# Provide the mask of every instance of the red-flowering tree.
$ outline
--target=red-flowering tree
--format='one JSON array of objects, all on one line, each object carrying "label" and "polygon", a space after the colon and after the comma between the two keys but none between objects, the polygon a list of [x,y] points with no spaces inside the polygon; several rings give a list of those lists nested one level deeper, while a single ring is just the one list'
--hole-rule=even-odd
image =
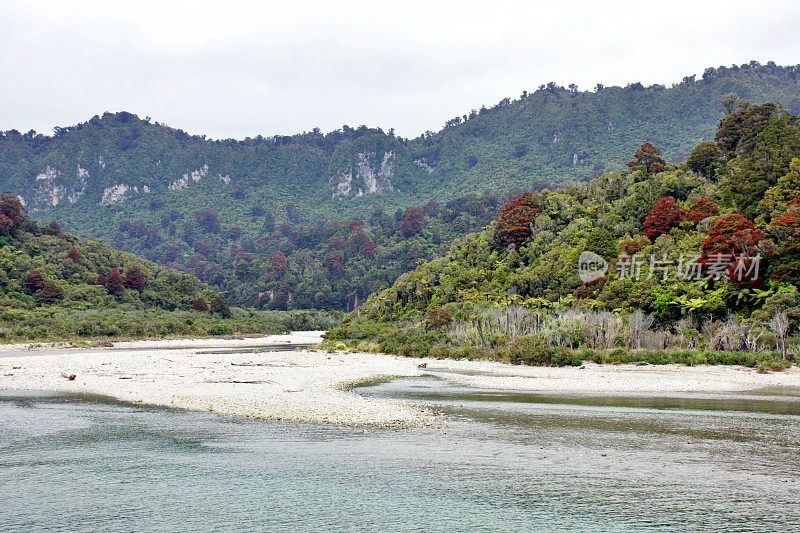
[{"label": "red-flowering tree", "polygon": [[63,298],[63,290],[53,281],[49,280],[44,282],[43,286],[38,296],[45,302],[49,303],[53,303]]},{"label": "red-flowering tree", "polygon": [[441,207],[439,203],[433,200],[431,200],[422,207],[424,214],[429,217],[436,217],[440,211]]},{"label": "red-flowering tree", "polygon": [[651,244],[650,240],[645,236],[639,235],[640,236],[620,239],[617,244],[617,247],[620,253],[632,256],[638,253],[646,247]]},{"label": "red-flowering tree", "polygon": [[364,231],[365,225],[363,221],[359,219],[352,219],[348,224],[348,228],[350,233],[360,233]]},{"label": "red-flowering tree", "polygon": [[686,215],[686,211],[679,206],[673,196],[659,198],[656,202],[651,210],[646,217],[644,223],[643,234],[652,240],[663,234],[668,233],[670,229],[679,225],[683,220]]},{"label": "red-flowering tree", "polygon": [[39,270],[34,268],[27,272],[23,280],[23,287],[28,294],[32,294],[40,291],[43,289],[45,282],[43,276]]},{"label": "red-flowering tree", "polygon": [[267,258],[268,267],[270,276],[275,279],[281,278],[288,269],[288,260],[282,251],[274,251],[269,254]]},{"label": "red-flowering tree", "polygon": [[686,215],[686,220],[694,224],[695,224],[709,217],[718,215],[720,211],[719,205],[711,198],[706,196],[702,196],[695,199],[690,203],[688,211]]},{"label": "red-flowering tree", "polygon": [[324,264],[328,272],[331,277],[337,277],[341,275],[344,269],[345,261],[345,255],[343,251],[339,250],[334,250],[327,254]]},{"label": "red-flowering tree", "polygon": [[630,168],[643,167],[648,174],[654,174],[665,171],[666,166],[666,162],[662,157],[661,151],[651,143],[646,142],[637,149],[634,155],[634,159],[626,164]]},{"label": "red-flowering tree", "polygon": [[776,280],[790,282],[796,284],[800,283],[800,209],[791,207],[788,212],[778,217],[774,218],[769,230],[775,241],[776,252],[771,260],[771,277]]},{"label": "red-flowering tree", "polygon": [[756,228],[751,220],[736,212],[731,212],[720,217],[709,230],[708,237],[703,241],[702,249],[704,253],[723,253],[727,254],[748,253],[756,253],[760,250],[760,246],[765,239],[764,232]]},{"label": "red-flowering tree", "polygon": [[6,235],[10,234],[11,230],[13,229],[14,225],[13,221],[8,217],[2,213],[0,213],[0,235]]},{"label": "red-flowering tree", "polygon": [[108,293],[109,294],[118,298],[123,297],[125,286],[122,276],[117,268],[113,268],[104,278],[104,285]]},{"label": "red-flowering tree", "polygon": [[78,248],[73,246],[69,250],[67,254],[68,258],[75,262],[78,262],[82,260],[82,255],[79,249]]},{"label": "red-flowering tree", "polygon": [[163,255],[163,261],[167,263],[171,263],[176,261],[181,251],[181,249],[178,245],[174,244],[169,244],[164,248]]},{"label": "red-flowering tree", "polygon": [[238,226],[230,226],[227,231],[227,238],[234,241],[240,239],[243,234],[242,228]]},{"label": "red-flowering tree", "polygon": [[8,235],[20,225],[25,220],[25,211],[20,200],[15,196],[7,192],[0,195],[0,235]]},{"label": "red-flowering tree", "polygon": [[141,292],[145,288],[146,279],[144,273],[139,266],[133,265],[127,271],[125,277],[124,284],[127,288]]},{"label": "red-flowering tree", "polygon": [[217,233],[221,230],[218,213],[212,209],[204,209],[195,212],[195,220],[206,232]]},{"label": "red-flowering tree", "polygon": [[204,298],[196,298],[192,304],[192,309],[199,312],[208,312],[210,309],[209,305]]},{"label": "red-flowering tree", "polygon": [[424,222],[425,216],[422,210],[418,207],[411,207],[406,210],[403,219],[400,225],[400,231],[404,238],[409,238],[420,233],[424,227]]},{"label": "red-flowering tree", "polygon": [[502,206],[497,220],[494,238],[494,247],[499,248],[505,248],[511,245],[518,247],[532,236],[532,224],[541,210],[537,197],[530,192],[511,199]]},{"label": "red-flowering tree", "polygon": [[360,253],[362,247],[370,240],[366,233],[362,230],[357,231],[351,233],[347,239],[345,247],[348,255],[354,255]]},{"label": "red-flowering tree", "polygon": [[[715,264],[729,264],[725,272],[728,278],[740,286],[759,286],[763,280],[763,273],[767,267],[763,257],[773,252],[763,231],[755,227],[752,221],[737,212],[732,212],[722,216],[714,223],[702,245],[701,263],[709,269]],[[743,276],[736,270],[743,268],[748,271],[758,265],[758,276]]]},{"label": "red-flowering tree", "polygon": [[373,257],[376,249],[376,245],[371,239],[367,239],[360,247],[360,253],[367,257]]}]

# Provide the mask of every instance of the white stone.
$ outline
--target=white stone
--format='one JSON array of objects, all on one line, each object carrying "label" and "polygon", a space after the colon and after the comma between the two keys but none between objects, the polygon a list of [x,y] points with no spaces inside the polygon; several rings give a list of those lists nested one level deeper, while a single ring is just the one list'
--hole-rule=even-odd
[{"label": "white stone", "polygon": [[53,180],[58,176],[58,172],[53,168],[48,165],[45,169],[45,171],[39,174],[35,177],[35,181],[39,181]]},{"label": "white stone", "polygon": [[340,172],[334,181],[333,197],[345,197],[353,195],[354,181],[359,185],[354,196],[359,197],[364,195],[394,190],[391,181],[394,177],[394,169],[395,155],[393,151],[383,152],[380,167],[376,170],[371,163],[376,154],[368,152],[361,152],[357,154],[356,172],[354,176],[352,171]]},{"label": "white stone", "polygon": [[117,184],[104,189],[101,199],[100,205],[111,205],[123,201],[126,194],[131,188],[125,184]]},{"label": "white stone", "polygon": [[179,190],[187,188],[191,182],[198,182],[208,174],[208,165],[204,164],[200,169],[192,171],[189,173],[183,174],[183,176],[169,184],[168,187],[171,190]]}]

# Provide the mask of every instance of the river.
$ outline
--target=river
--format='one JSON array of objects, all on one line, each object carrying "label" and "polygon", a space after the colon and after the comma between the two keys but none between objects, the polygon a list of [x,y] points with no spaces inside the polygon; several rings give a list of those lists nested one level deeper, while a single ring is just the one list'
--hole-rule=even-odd
[{"label": "river", "polygon": [[366,396],[404,398],[424,404],[441,414],[439,427],[398,430],[360,429],[313,424],[293,424],[221,417],[206,413],[133,406],[100,398],[7,393],[0,397],[0,531],[256,531],[533,531],[719,531],[785,531],[800,530],[800,397],[781,390],[745,395],[647,397],[530,395],[470,390],[449,385],[434,377],[404,379],[358,390]]}]

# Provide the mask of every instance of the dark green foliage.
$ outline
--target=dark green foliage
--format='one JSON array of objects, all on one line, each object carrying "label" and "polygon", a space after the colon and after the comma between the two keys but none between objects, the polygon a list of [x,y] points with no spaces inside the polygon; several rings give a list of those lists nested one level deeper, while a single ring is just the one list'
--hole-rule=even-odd
[{"label": "dark green foliage", "polygon": [[746,216],[753,218],[758,214],[758,206],[766,191],[777,183],[780,177],[786,174],[793,158],[800,154],[800,118],[772,104],[745,107],[736,114],[726,116],[721,122],[717,142],[727,160],[727,169],[723,182],[735,206]]},{"label": "dark green foliage", "polygon": [[714,178],[720,164],[721,152],[718,146],[715,142],[707,141],[703,141],[696,146],[690,153],[686,161],[687,168],[706,178]]},{"label": "dark green foliage", "polygon": [[[53,137],[9,131],[0,135],[0,188],[23,196],[35,218],[62,220],[66,230],[104,239],[123,249],[191,273],[221,290],[231,301],[273,308],[321,307],[350,308],[415,265],[442,254],[456,236],[480,228],[494,218],[498,204],[510,191],[531,190],[596,176],[604,169],[620,169],[645,139],[662,149],[664,160],[675,161],[692,149],[698,139],[714,137],[714,127],[724,112],[717,99],[734,91],[750,101],[776,101],[790,110],[798,110],[798,68],[754,64],[710,69],[702,80],[687,79],[672,87],[632,85],[588,92],[553,84],[448,121],[441,131],[406,140],[376,128],[346,127],[323,135],[318,129],[292,136],[258,137],[241,140],[210,140],[124,113],[107,113],[77,125],[58,129]],[[695,176],[676,176],[626,196],[625,221],[642,220],[658,196],[672,196],[683,202]],[[746,132],[756,127],[760,113],[751,112],[752,120],[731,119],[725,146],[767,146],[780,135],[779,114],[767,117],[767,126],[750,141]],[[425,213],[425,228],[406,239],[391,214],[413,206],[422,207],[433,199],[443,206],[440,214]],[[365,221],[363,249],[346,249],[342,268],[327,268],[323,261],[342,239],[347,244],[351,238],[343,222],[356,218]],[[776,177],[768,172],[763,184],[730,189],[740,197],[728,198],[753,219],[748,206]],[[272,276],[268,257],[279,250],[288,262],[280,277]],[[0,213],[0,243],[15,228],[7,215]],[[755,158],[735,176],[757,174],[766,163]],[[372,193],[361,172],[368,167],[381,189]],[[334,191],[351,176],[351,194],[335,196]],[[726,105],[731,116],[745,110],[728,97]],[[722,166],[742,155],[735,149],[723,157]],[[777,170],[786,154],[769,152]],[[531,284],[550,284],[538,273]],[[608,188],[608,194],[619,196],[621,189]],[[559,224],[557,212],[547,216]]]},{"label": "dark green foliage", "polygon": [[604,228],[594,228],[588,232],[586,245],[585,249],[599,255],[608,260],[617,256],[619,252],[617,248],[616,240],[611,232]]},{"label": "dark green foliage", "polygon": [[24,312],[0,307],[0,341],[75,340],[111,339],[130,338],[134,339],[176,337],[184,336],[201,337],[225,335],[265,335],[297,330],[321,330],[330,328],[336,323],[338,316],[329,312],[305,311],[278,312],[274,311],[261,311],[233,308],[231,318],[225,319],[191,310],[168,311],[163,309],[153,308],[142,309],[130,304],[123,304],[116,307],[97,309],[59,308],[57,313],[49,306],[38,307]]},{"label": "dark green foliage", "polygon": [[129,337],[133,338],[190,335],[194,336],[274,333],[298,329],[325,329],[336,323],[336,314],[301,311],[281,313],[232,308],[219,292],[203,284],[194,277],[118,251],[98,241],[82,240],[62,232],[53,232],[25,218],[20,210],[14,237],[7,236],[0,253],[0,342],[20,340],[57,340]]},{"label": "dark green foliage", "polygon": [[777,249],[771,265],[771,275],[774,280],[788,282],[796,285],[800,284],[800,212],[796,207],[792,207],[787,213],[774,218],[769,228],[770,233],[774,239]]},{"label": "dark green foliage", "polygon": [[232,316],[230,307],[228,303],[222,295],[216,294],[211,297],[209,308],[212,314],[218,315],[222,318],[229,318]]}]

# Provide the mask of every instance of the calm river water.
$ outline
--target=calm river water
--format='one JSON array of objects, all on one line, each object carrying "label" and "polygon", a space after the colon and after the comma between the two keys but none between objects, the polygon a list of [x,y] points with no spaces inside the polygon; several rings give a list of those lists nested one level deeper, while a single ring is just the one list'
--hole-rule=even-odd
[{"label": "calm river water", "polygon": [[408,398],[427,404],[442,415],[443,427],[407,430],[369,430],[233,419],[204,414],[133,406],[92,398],[7,395],[0,397],[0,531],[376,531],[721,531],[800,531],[800,397],[769,391],[760,396],[601,398],[512,394],[456,388],[431,377],[408,379],[359,390],[366,395]]}]

